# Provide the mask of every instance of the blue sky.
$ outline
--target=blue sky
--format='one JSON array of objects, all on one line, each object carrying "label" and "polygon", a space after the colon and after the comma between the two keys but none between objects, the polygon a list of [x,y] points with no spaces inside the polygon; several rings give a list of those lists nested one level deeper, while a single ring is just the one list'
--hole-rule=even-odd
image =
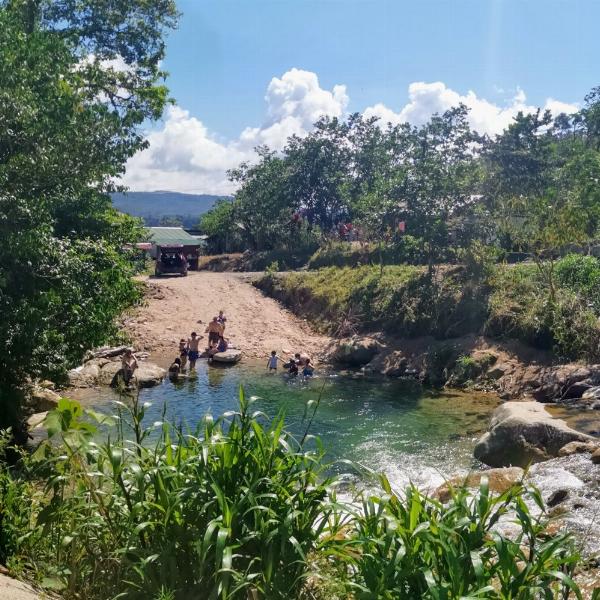
[{"label": "blue sky", "polygon": [[[337,116],[364,109],[384,118],[420,121],[427,110],[442,109],[457,95],[463,100],[471,90],[474,112],[483,111],[473,124],[493,134],[505,125],[510,112],[495,114],[489,104],[507,112],[510,107],[548,105],[549,100],[571,105],[582,102],[584,94],[600,82],[600,37],[596,31],[600,18],[599,0],[178,0],[182,16],[178,30],[169,35],[164,67],[171,74],[167,81],[180,112],[170,113],[154,129],[154,156],[148,150],[143,162],[138,156],[128,171],[128,183],[137,189],[156,189],[156,185],[187,191],[228,191],[223,164],[250,156],[247,145],[261,139],[262,132],[277,121],[294,117],[299,134],[308,128],[302,106],[290,109],[288,100],[298,98],[298,80],[304,98],[312,107],[309,115],[314,116],[314,97],[321,96],[316,111]],[[174,158],[159,132],[170,125],[179,123],[194,159],[185,161],[184,148],[178,147]],[[191,130],[204,139],[203,150],[193,144]],[[284,145],[271,132],[265,136],[275,147]],[[408,87],[419,82],[444,85],[433,88]],[[260,129],[242,140],[240,136],[247,127]],[[273,78],[286,82],[269,91]],[[296,131],[288,121],[282,132]],[[305,72],[316,76],[316,84]],[[412,110],[404,110],[412,101]]]}]

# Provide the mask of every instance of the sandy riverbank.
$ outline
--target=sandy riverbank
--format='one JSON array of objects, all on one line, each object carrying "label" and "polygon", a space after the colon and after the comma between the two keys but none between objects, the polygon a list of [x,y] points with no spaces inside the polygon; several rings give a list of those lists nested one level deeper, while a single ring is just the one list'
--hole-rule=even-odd
[{"label": "sandy riverbank", "polygon": [[253,362],[266,362],[271,351],[275,349],[282,358],[287,358],[297,352],[306,353],[318,362],[318,357],[331,340],[327,337],[313,332],[307,323],[282,307],[277,301],[267,297],[251,285],[252,275],[239,273],[190,272],[188,277],[143,277],[148,288],[145,304],[124,320],[124,329],[131,337],[136,349],[149,352],[151,360],[164,366],[176,356],[179,338],[186,337],[193,331],[203,334],[207,324],[222,308],[227,318],[226,336],[234,346],[243,350],[245,360]]}]

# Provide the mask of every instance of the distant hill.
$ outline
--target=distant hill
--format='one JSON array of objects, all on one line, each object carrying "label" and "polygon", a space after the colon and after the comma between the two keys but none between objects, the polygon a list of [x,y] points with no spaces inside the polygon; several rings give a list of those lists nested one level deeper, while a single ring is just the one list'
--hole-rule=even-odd
[{"label": "distant hill", "polygon": [[112,197],[113,205],[119,210],[133,216],[142,217],[147,225],[156,226],[167,217],[179,217],[184,225],[190,227],[196,225],[200,215],[211,209],[216,200],[224,196],[192,194],[164,191],[154,191],[152,192],[138,192],[114,193]]}]

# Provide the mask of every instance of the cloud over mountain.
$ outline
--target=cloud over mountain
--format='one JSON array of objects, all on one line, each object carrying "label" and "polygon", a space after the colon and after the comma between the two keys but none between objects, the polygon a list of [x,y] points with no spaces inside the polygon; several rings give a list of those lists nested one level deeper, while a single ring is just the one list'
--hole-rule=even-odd
[{"label": "cloud over mountain", "polygon": [[[225,172],[245,160],[253,160],[255,146],[266,144],[274,150],[282,150],[289,135],[306,135],[316,120],[322,116],[343,117],[347,111],[349,97],[345,85],[336,85],[330,90],[322,88],[315,72],[292,68],[280,77],[273,77],[267,88],[265,97],[266,111],[263,123],[260,127],[246,127],[235,140],[223,141],[206,127],[202,121],[178,106],[168,108],[161,128],[148,133],[149,147],[129,160],[123,182],[133,190],[140,191],[161,189],[184,192],[219,194],[230,194],[236,189],[227,179]],[[493,134],[501,132],[519,111],[532,112],[537,108],[527,103],[525,93],[520,89],[503,107],[478,97],[472,90],[463,95],[449,88],[442,82],[414,82],[409,85],[408,102],[397,111],[380,103],[364,108],[364,115],[380,117],[382,124],[409,122],[416,125],[424,123],[435,113],[442,112],[462,102],[471,109],[469,117],[472,127],[481,133]],[[577,106],[549,98],[543,108],[549,108],[554,114],[577,111]]]}]

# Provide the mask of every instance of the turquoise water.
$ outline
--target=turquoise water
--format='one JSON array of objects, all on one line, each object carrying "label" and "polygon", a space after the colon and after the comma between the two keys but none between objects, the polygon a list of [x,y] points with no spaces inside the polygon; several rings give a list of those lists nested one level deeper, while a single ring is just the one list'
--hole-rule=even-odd
[{"label": "turquoise water", "polygon": [[[490,414],[499,401],[491,395],[451,392],[435,393],[423,390],[414,382],[346,375],[322,375],[305,382],[298,380],[289,381],[281,374],[269,374],[265,370],[241,365],[230,367],[215,367],[199,362],[196,378],[185,378],[174,384],[168,381],[157,387],[141,390],[140,401],[152,403],[145,418],[149,424],[160,419],[164,408],[168,419],[176,424],[185,423],[192,427],[207,413],[217,416],[226,411],[237,409],[239,384],[243,385],[247,395],[257,397],[254,407],[272,417],[284,411],[288,430],[301,435],[307,424],[303,419],[307,402],[321,397],[320,405],[310,432],[321,438],[331,461],[343,458],[358,462],[376,471],[385,471],[395,484],[402,485],[411,480],[416,483],[434,485],[442,480],[442,476],[476,467],[471,452],[478,436],[486,430]],[[84,395],[85,403],[106,412],[112,410],[111,400],[117,397],[111,390],[96,391]],[[337,471],[348,471],[348,466],[338,466]]]}]

